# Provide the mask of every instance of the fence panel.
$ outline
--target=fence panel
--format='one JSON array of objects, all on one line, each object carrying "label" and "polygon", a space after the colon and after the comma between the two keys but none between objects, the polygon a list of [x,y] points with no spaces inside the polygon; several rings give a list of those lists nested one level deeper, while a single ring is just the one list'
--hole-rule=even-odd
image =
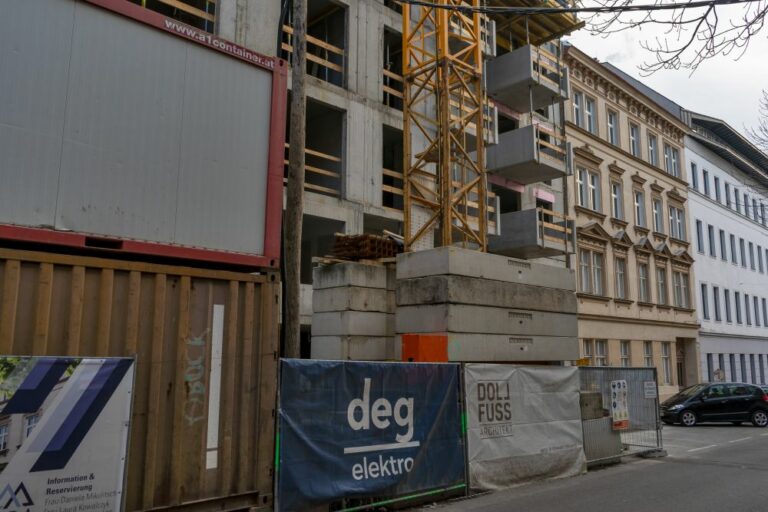
[{"label": "fence panel", "polygon": [[[652,452],[663,449],[662,443],[656,368],[580,367],[581,404],[585,449],[588,462],[594,462],[629,455]],[[622,394],[626,390],[624,407]],[[626,417],[628,421],[621,421]]]}]

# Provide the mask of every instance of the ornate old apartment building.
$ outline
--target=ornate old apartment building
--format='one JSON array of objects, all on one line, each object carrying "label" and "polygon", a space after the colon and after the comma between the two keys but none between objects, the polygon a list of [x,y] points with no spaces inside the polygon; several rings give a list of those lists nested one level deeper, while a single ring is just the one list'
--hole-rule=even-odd
[{"label": "ornate old apartment building", "polygon": [[658,370],[659,391],[662,396],[673,394],[679,387],[698,382],[697,324],[690,236],[688,228],[688,188],[683,146],[687,126],[607,67],[570,45],[565,53],[571,81],[571,96],[566,113],[566,136],[572,147],[574,164],[572,178],[568,188],[568,200],[577,228],[577,252],[574,263],[578,276],[578,327],[582,357],[597,365],[630,366],[655,366]]}]

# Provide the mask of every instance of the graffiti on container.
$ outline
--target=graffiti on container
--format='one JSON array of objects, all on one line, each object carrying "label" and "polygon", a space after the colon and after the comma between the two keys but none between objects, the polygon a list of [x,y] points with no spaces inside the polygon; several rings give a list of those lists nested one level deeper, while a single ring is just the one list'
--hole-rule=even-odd
[{"label": "graffiti on container", "polygon": [[184,410],[184,417],[190,427],[199,421],[205,419],[205,401],[206,389],[205,380],[206,346],[205,339],[209,331],[207,330],[198,336],[193,336],[186,340],[186,365],[184,373],[184,377],[187,394]]}]

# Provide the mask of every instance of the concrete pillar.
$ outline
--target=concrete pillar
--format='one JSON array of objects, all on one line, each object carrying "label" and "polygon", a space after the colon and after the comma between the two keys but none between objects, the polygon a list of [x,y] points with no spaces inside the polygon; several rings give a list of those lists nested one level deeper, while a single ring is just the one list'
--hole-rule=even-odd
[{"label": "concrete pillar", "polygon": [[218,36],[250,49],[268,56],[277,56],[277,40],[280,23],[281,0],[264,0],[257,2],[250,0],[219,0],[218,6],[216,32]]}]

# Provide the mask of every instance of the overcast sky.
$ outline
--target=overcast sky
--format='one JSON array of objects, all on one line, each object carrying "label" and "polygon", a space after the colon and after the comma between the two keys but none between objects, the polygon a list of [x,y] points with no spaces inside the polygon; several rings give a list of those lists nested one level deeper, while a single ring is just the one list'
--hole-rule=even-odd
[{"label": "overcast sky", "polygon": [[638,68],[641,63],[654,61],[653,55],[641,48],[640,43],[664,33],[657,27],[646,26],[641,29],[627,31],[607,36],[591,36],[585,29],[565,38],[586,53],[602,62],[609,62],[681,105],[686,109],[725,120],[734,128],[744,134],[745,127],[755,127],[758,117],[757,108],[762,89],[768,89],[768,25],[754,37],[746,53],[737,61],[731,56],[719,56],[706,61],[691,75],[690,70],[661,70],[648,77],[643,77]]}]

